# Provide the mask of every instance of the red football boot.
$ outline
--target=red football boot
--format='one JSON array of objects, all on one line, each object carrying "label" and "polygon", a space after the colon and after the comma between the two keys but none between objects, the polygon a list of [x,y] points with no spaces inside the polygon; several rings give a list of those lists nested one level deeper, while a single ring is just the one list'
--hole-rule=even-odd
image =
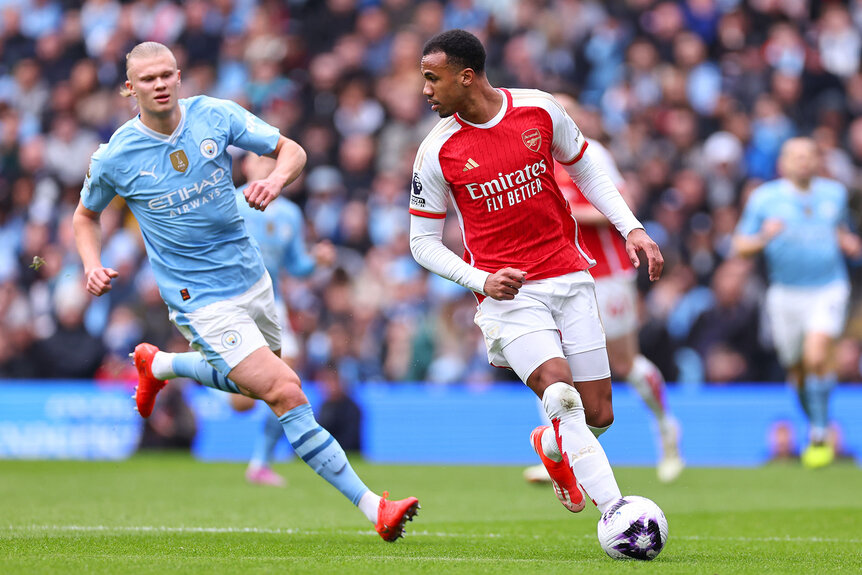
[{"label": "red football boot", "polygon": [[151,415],[158,392],[166,385],[167,381],[157,379],[153,376],[152,369],[153,358],[159,350],[155,345],[145,343],[137,345],[132,355],[134,364],[138,373],[138,384],[135,388],[135,393],[133,397],[136,401],[136,408],[142,417],[146,418]]},{"label": "red football boot", "polygon": [[581,491],[574,474],[564,455],[560,462],[556,462],[546,456],[542,448],[541,438],[543,433],[550,426],[539,426],[531,432],[531,444],[549,474],[555,492],[562,505],[571,512],[579,512],[585,508],[585,499]]},{"label": "red football boot", "polygon": [[394,542],[399,538],[404,536],[405,525],[407,521],[412,521],[414,516],[416,516],[420,507],[418,499],[414,497],[409,497],[405,499],[393,501],[387,499],[389,495],[388,492],[384,491],[379,504],[378,513],[378,519],[375,528],[379,535],[387,542]]}]

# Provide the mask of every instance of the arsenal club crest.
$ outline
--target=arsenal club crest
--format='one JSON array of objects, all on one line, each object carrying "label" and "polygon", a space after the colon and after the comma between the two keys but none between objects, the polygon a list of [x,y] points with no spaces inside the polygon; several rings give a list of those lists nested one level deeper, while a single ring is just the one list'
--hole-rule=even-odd
[{"label": "arsenal club crest", "polygon": [[533,152],[538,152],[541,147],[541,134],[537,128],[533,128],[527,130],[522,133],[522,138],[523,142],[528,149]]}]

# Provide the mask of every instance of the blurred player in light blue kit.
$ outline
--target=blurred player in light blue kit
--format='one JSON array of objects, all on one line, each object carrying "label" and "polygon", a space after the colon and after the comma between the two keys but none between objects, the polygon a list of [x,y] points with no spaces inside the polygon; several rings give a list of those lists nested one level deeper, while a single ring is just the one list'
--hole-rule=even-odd
[{"label": "blurred player in light blue kit", "polygon": [[829,465],[834,457],[834,450],[828,439],[829,397],[836,380],[832,365],[834,342],[844,329],[850,289],[844,256],[857,257],[862,253],[862,241],[848,229],[847,190],[840,182],[816,176],[820,160],[815,143],[807,138],[794,138],[784,143],[777,168],[782,178],[764,184],[752,192],[739,222],[733,242],[735,251],[741,256],[751,256],[763,252],[767,266],[769,285],[766,303],[773,338],[779,358],[798,392],[801,405],[809,421],[810,443],[802,455],[802,463],[811,468]]},{"label": "blurred player in light blue kit", "polygon": [[[295,365],[300,355],[299,342],[289,323],[286,305],[281,295],[280,276],[284,273],[296,277],[307,277],[318,267],[331,265],[335,260],[335,248],[329,241],[323,241],[313,246],[311,253],[306,249],[304,220],[300,207],[283,196],[277,198],[262,212],[251,208],[244,199],[244,186],[237,189],[237,206],[249,232],[260,248],[264,263],[273,283],[277,310],[282,331],[281,358],[290,365]],[[261,431],[256,439],[246,475],[247,480],[252,483],[275,486],[284,486],[285,480],[271,469],[271,465],[277,444],[285,435],[277,418],[270,414],[265,418]],[[269,157],[248,153],[242,161],[242,170],[248,182],[261,179],[271,172],[275,162]],[[233,407],[238,411],[250,410],[257,402],[249,397],[234,394],[230,396]]]},{"label": "blurred player in light blue kit", "polygon": [[[264,400],[275,413],[295,453],[362,511],[385,541],[395,541],[419,507],[415,497],[393,502],[370,491],[353,470],[340,444],[316,422],[296,373],[281,359],[281,333],[270,276],[237,208],[228,149],[229,144],[276,159],[275,168],[263,179],[250,182],[244,191],[245,200],[253,209],[264,210],[301,172],[307,159],[303,148],[233,102],[201,96],[178,100],[181,73],[170,49],[153,41],[137,44],[127,56],[125,94],[136,98],[140,114],[120,127],[93,155],[73,221],[77,246],[84,267],[88,291],[97,297],[109,291],[118,271],[102,266],[100,213],[117,195],[123,198],[138,221],[155,278],[174,324],[199,354],[167,354],[148,344],[137,345],[133,356],[140,380],[134,397],[141,416],[150,416],[157,394],[178,369],[190,368],[200,382],[217,389]],[[174,357],[194,360],[192,365],[174,366]]]}]

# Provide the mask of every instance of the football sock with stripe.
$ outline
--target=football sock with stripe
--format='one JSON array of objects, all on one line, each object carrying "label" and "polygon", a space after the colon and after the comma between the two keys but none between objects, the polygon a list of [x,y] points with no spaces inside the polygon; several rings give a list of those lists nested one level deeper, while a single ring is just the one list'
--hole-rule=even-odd
[{"label": "football sock with stripe", "polygon": [[811,441],[815,443],[822,443],[826,441],[828,436],[829,414],[829,399],[836,382],[836,377],[833,373],[822,377],[812,374],[806,375],[804,390],[805,402],[808,407],[807,414],[809,418]]},{"label": "football sock with stripe", "polygon": [[[172,363],[173,372],[179,377],[185,377],[193,379],[205,386],[231,393],[239,394],[240,392],[235,383],[230,380],[209,364],[202,354],[195,352],[180,353],[173,354]],[[154,376],[159,377],[154,371]]]},{"label": "football sock with stripe", "polygon": [[284,432],[296,455],[303,459],[314,471],[341,492],[355,505],[359,506],[360,501],[369,490],[352,468],[341,446],[315,419],[310,405],[306,403],[295,407],[278,418],[282,425]]},{"label": "football sock with stripe", "polygon": [[580,394],[573,386],[563,382],[557,382],[545,389],[542,400],[543,405],[559,436],[563,451],[566,455],[578,482],[584,489],[602,513],[615,501],[621,497],[621,493],[606,455],[601,445],[586,424],[585,413]]},{"label": "football sock with stripe", "polygon": [[665,414],[665,382],[661,373],[655,365],[643,355],[639,354],[633,360],[631,371],[626,375],[626,380],[639,395],[657,419],[661,420]]},{"label": "football sock with stripe", "polygon": [[268,412],[265,416],[262,428],[255,441],[250,462],[250,466],[262,467],[269,466],[273,459],[275,449],[278,443],[285,435],[282,425],[278,418],[273,413]]}]

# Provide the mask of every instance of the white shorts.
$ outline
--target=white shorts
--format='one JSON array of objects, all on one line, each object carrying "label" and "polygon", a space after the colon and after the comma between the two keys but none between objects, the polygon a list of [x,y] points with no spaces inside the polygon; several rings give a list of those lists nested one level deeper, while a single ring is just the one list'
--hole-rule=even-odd
[{"label": "white shorts", "polygon": [[607,339],[614,340],[637,331],[638,327],[638,314],[637,310],[638,298],[635,275],[617,276],[612,275],[595,279],[596,293],[600,314]]},{"label": "white shorts", "polygon": [[844,328],[850,291],[850,286],[845,282],[835,282],[825,286],[817,287],[791,287],[783,285],[773,285],[768,288],[766,296],[766,309],[774,343],[779,359],[785,367],[793,366],[801,360],[804,340],[807,334],[812,333],[824,334],[834,338],[840,336]]},{"label": "white shorts", "polygon": [[281,356],[284,358],[298,358],[300,351],[299,341],[289,322],[289,315],[286,305],[280,298],[276,298],[275,303],[277,316],[281,331]]},{"label": "white shorts", "polygon": [[244,293],[203,307],[186,314],[171,310],[170,319],[194,349],[204,354],[208,362],[225,376],[244,359],[259,348],[268,347],[275,351],[281,348],[282,332],[275,304],[271,280],[268,274],[264,273],[261,279]]},{"label": "white shorts", "polygon": [[[601,350],[606,363],[605,336],[599,315],[593,279],[588,272],[582,271],[562,276],[524,283],[514,300],[502,301],[485,298],[478,307],[474,321],[483,332],[490,364],[500,367],[513,367],[508,358],[514,354],[531,354],[532,359],[515,361],[519,366],[524,365],[526,371],[530,363],[535,363],[530,371],[551,357],[567,357],[595,350]],[[536,350],[534,346],[510,345],[522,336],[543,331],[550,331],[558,333],[559,346],[553,345]],[[585,381],[598,378],[586,374],[572,373],[576,381]]]}]

